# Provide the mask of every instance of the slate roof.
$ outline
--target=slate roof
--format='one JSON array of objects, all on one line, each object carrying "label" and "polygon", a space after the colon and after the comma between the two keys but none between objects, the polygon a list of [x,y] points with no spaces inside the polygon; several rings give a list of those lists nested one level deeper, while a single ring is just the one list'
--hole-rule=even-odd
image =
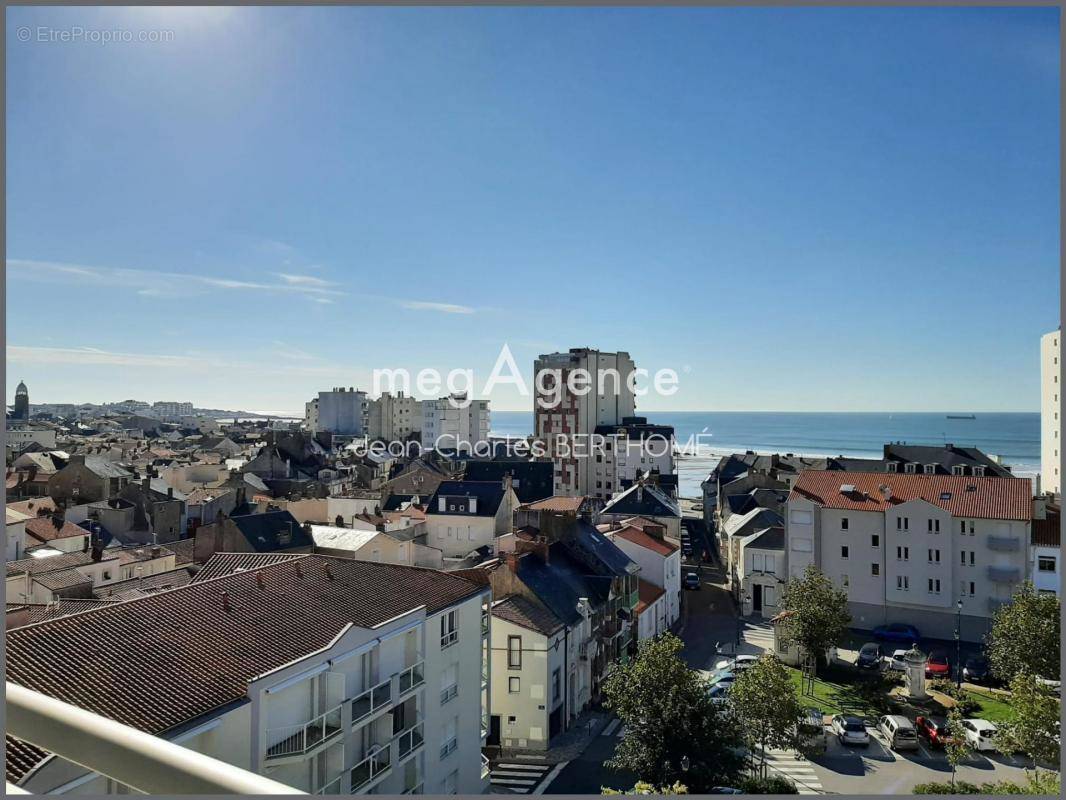
[{"label": "slate roof", "polygon": [[425,568],[306,555],[297,559],[183,587],[12,630],[7,632],[7,679],[155,735],[246,698],[248,681],[329,645],[347,624],[370,628],[424,605],[431,614],[483,592],[483,588],[462,578]]},{"label": "slate roof", "polygon": [[464,480],[469,481],[502,483],[503,477],[510,472],[513,478],[513,489],[520,502],[525,503],[549,497],[553,494],[553,466],[552,462],[514,461],[466,461]]},{"label": "slate roof", "polygon": [[600,605],[609,598],[611,578],[592,575],[569,554],[562,543],[556,542],[549,545],[549,561],[546,565],[536,554],[525,554],[519,558],[517,566],[518,577],[557,617],[568,625],[576,623],[582,618],[576,607],[582,597],[587,597],[593,605]]},{"label": "slate roof", "polygon": [[[1016,478],[877,473],[849,473],[809,470],[801,474],[788,500],[807,499],[825,507],[847,510],[882,512],[910,500],[922,499],[958,517],[1029,521],[1032,515],[1032,487],[1029,479]],[[891,499],[886,501],[879,488],[883,484],[891,489]],[[844,494],[840,491],[843,484],[855,486],[855,492]]]},{"label": "slate roof", "polygon": [[574,556],[598,574],[606,573],[618,577],[625,577],[636,564],[618,546],[594,526],[584,520],[578,520],[574,535],[566,539],[564,544],[573,551]]},{"label": "slate roof", "polygon": [[746,537],[743,541],[745,548],[768,550],[783,551],[785,542],[785,534],[783,526],[774,526],[761,529]]},{"label": "slate roof", "polygon": [[613,498],[601,511],[605,514],[628,514],[658,517],[666,516],[681,518],[681,512],[677,503],[658,487],[647,483],[636,484]]},{"label": "slate roof", "polygon": [[[974,447],[964,447],[952,445],[911,445],[899,443],[891,443],[884,446],[884,462],[895,461],[902,465],[909,462],[921,465],[938,464],[938,474],[950,474],[953,466],[964,466],[972,470],[972,466],[984,466],[986,477],[1013,477],[1010,471],[990,458],[980,450]],[[904,472],[901,465],[899,471]]]},{"label": "slate roof", "polygon": [[768,527],[783,526],[784,522],[783,516],[770,509],[756,507],[744,514],[730,516],[723,524],[723,532],[729,536],[744,535],[745,529],[757,526],[759,530]]},{"label": "slate roof", "polygon": [[[428,514],[436,514],[449,515],[453,513],[458,516],[495,516],[505,495],[505,491],[501,483],[493,482],[485,482],[445,480],[441,482],[426,508]],[[476,498],[476,508],[474,514],[443,511],[439,511],[438,497],[457,497]]]},{"label": "slate roof", "polygon": [[[229,517],[229,521],[234,524],[252,548],[257,552],[270,552],[283,549],[309,547],[313,546],[313,541],[304,531],[300,523],[286,510]],[[282,533],[291,533],[291,540],[285,544],[280,543],[277,536]]]},{"label": "slate roof", "polygon": [[563,622],[549,609],[533,602],[527,598],[519,595],[511,595],[494,603],[491,610],[493,615],[518,626],[549,636],[563,627]]}]

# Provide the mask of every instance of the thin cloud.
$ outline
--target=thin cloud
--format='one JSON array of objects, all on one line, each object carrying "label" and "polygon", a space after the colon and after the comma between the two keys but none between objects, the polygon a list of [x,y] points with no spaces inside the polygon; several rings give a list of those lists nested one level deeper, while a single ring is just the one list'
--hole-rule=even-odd
[{"label": "thin cloud", "polygon": [[426,310],[452,314],[471,314],[476,313],[474,309],[470,307],[461,305],[445,303],[420,301],[404,301],[400,304],[404,309],[415,310]]},{"label": "thin cloud", "polygon": [[295,347],[284,343],[280,341],[275,340],[273,344],[275,348],[273,354],[279,357],[290,360],[299,361],[310,361],[319,360],[319,357]]},{"label": "thin cloud", "polygon": [[327,287],[335,286],[335,283],[313,276],[282,273],[277,273],[278,276],[289,285],[302,286]]}]

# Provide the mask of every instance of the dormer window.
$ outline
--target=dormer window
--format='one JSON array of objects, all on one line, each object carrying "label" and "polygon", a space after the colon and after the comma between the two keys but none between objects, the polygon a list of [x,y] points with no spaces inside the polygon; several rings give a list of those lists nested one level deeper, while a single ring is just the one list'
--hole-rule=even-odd
[{"label": "dormer window", "polygon": [[909,474],[914,474],[916,471],[916,464],[912,463],[906,463],[905,466],[905,472]]},{"label": "dormer window", "polygon": [[975,476],[985,476],[985,466],[974,466],[973,471]]},{"label": "dormer window", "polygon": [[893,461],[889,461],[887,465],[887,471],[890,473],[898,473],[898,463]]},{"label": "dormer window", "polygon": [[954,465],[952,468],[952,474],[958,476],[965,475],[965,466],[961,465]]},{"label": "dormer window", "polygon": [[924,474],[934,474],[935,470],[935,464],[924,464],[923,467]]}]

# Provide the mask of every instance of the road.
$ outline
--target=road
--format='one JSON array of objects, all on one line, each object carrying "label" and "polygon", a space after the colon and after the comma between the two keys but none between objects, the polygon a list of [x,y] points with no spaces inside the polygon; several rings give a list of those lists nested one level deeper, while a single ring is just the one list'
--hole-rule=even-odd
[{"label": "road", "polygon": [[603,764],[613,756],[622,732],[617,720],[613,720],[579,757],[567,763],[546,788],[542,789],[544,794],[588,794],[599,795],[603,786],[618,789],[627,789],[633,786],[637,779],[636,775],[628,772],[611,770]]}]

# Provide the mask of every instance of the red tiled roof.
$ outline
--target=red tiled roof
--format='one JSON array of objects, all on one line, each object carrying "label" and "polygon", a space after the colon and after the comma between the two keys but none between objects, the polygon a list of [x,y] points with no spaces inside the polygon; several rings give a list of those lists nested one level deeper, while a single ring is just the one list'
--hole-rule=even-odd
[{"label": "red tiled roof", "polygon": [[643,579],[638,578],[638,602],[635,608],[635,613],[638,615],[656,602],[659,598],[665,594],[665,590]]},{"label": "red tiled roof", "polygon": [[26,522],[26,534],[41,542],[47,542],[59,539],[77,537],[85,537],[89,535],[89,531],[64,519],[57,527],[56,518],[49,517],[36,517]]},{"label": "red tiled roof", "polygon": [[[882,512],[908,501],[922,499],[958,517],[1028,521],[1032,515],[1032,487],[1029,479],[1016,478],[845,472],[837,471],[804,470],[800,475],[789,497],[789,502],[804,498],[829,508],[861,511]],[[847,494],[840,492],[843,485],[853,485],[854,491]],[[885,499],[880,486],[889,487],[890,499]]]},{"label": "red tiled roof", "polygon": [[637,527],[629,526],[618,530],[610,532],[608,536],[622,538],[632,543],[643,547],[665,557],[669,557],[679,549],[678,545],[653,537]]},{"label": "red tiled roof", "polygon": [[[92,554],[78,551],[38,558],[30,557],[7,563],[7,575],[11,576],[28,572],[35,575],[51,571],[75,568],[93,563]],[[117,560],[116,556],[111,552],[105,551],[104,562]]]},{"label": "red tiled roof", "polygon": [[1049,508],[1045,519],[1034,519],[1032,523],[1031,544],[1035,546],[1056,547],[1061,547],[1061,517],[1060,512]]},{"label": "red tiled roof", "polygon": [[246,697],[248,681],[328,645],[346,626],[373,627],[423,605],[430,614],[484,592],[483,587],[448,573],[417,567],[308,555],[293,560],[227,576],[7,631],[7,679],[149,733],[159,733]]},{"label": "red tiled roof", "polygon": [[43,509],[49,512],[54,512],[57,508],[54,501],[49,497],[37,497],[19,501],[7,503],[7,509],[14,510],[32,517],[37,516],[39,512]]},{"label": "red tiled roof", "polygon": [[572,497],[566,496],[552,496],[522,506],[522,509],[567,512],[575,512],[579,511],[586,498],[583,496]]}]

